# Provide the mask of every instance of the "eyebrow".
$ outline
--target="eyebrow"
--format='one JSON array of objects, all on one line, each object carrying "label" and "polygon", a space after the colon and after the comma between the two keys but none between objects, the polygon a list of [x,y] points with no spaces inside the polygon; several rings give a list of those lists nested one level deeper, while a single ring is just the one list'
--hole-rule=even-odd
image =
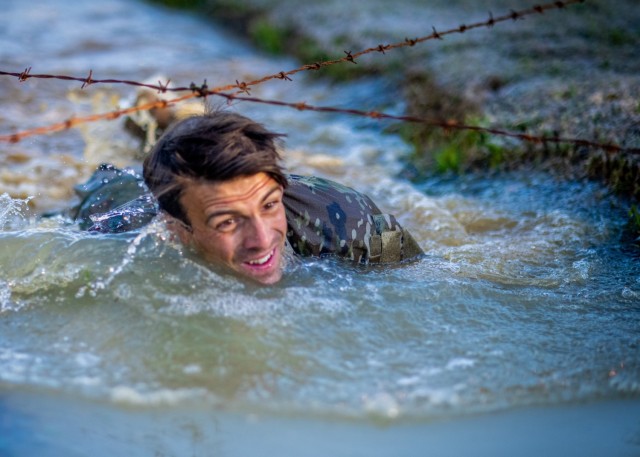
[{"label": "eyebrow", "polygon": [[[213,212],[206,217],[205,224],[208,225],[211,219],[224,215],[231,215],[238,214],[238,211],[230,209],[223,209]],[[278,184],[275,184],[272,189],[267,192],[263,197],[260,202],[263,203],[271,197],[273,193],[277,191],[282,190],[282,186]],[[248,194],[245,198],[248,198],[252,196],[254,192]],[[228,201],[231,202],[236,201],[242,198],[239,198]],[[260,189],[260,186],[256,191]]]}]

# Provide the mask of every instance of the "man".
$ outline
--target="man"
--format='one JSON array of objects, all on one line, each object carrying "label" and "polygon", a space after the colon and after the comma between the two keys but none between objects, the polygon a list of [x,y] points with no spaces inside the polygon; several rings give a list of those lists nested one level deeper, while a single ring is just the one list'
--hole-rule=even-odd
[{"label": "man", "polygon": [[409,233],[400,226],[393,216],[383,214],[368,197],[349,188],[321,178],[284,175],[275,142],[281,135],[273,133],[248,118],[229,112],[219,112],[209,115],[195,116],[182,120],[167,130],[144,161],[143,170],[144,183],[153,197],[141,190],[143,184],[134,173],[103,165],[88,183],[77,188],[84,198],[76,217],[91,230],[112,232],[128,230],[144,224],[159,210],[168,215],[172,227],[183,243],[191,247],[206,260],[263,284],[273,284],[281,279],[284,253],[287,248],[302,256],[338,255],[360,263],[394,262],[414,257],[423,253]]}]

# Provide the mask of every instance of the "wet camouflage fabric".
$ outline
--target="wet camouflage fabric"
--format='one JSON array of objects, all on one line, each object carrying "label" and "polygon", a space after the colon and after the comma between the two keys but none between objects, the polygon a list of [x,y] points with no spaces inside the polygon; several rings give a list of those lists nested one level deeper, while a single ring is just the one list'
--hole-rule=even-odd
[{"label": "wet camouflage fabric", "polygon": [[397,221],[394,216],[382,213],[369,197],[350,188],[323,178],[289,175],[289,185],[285,191],[284,202],[288,224],[287,238],[294,251],[302,255],[320,256],[333,254],[350,259],[359,263],[381,263],[394,262],[414,257],[423,252],[412,237]]},{"label": "wet camouflage fabric", "polygon": [[[382,213],[369,197],[350,188],[323,178],[289,175],[289,183],[283,198],[288,226],[287,240],[293,251],[303,256],[337,255],[360,263],[387,263],[413,258],[423,252],[411,236],[396,220],[394,216]],[[159,210],[156,202],[144,183],[141,176],[130,169],[121,170],[110,165],[102,165],[86,183],[76,186],[75,190],[82,201],[71,213],[82,229],[107,233],[119,233],[138,229],[148,223],[157,215]]]},{"label": "wet camouflage fabric", "polygon": [[80,204],[70,210],[69,215],[79,223],[81,229],[106,233],[117,233],[130,231],[138,229],[150,222],[158,213],[157,203],[146,186],[140,174],[129,168],[119,169],[109,164],[102,164],[87,181],[74,187],[75,192],[81,200]]}]

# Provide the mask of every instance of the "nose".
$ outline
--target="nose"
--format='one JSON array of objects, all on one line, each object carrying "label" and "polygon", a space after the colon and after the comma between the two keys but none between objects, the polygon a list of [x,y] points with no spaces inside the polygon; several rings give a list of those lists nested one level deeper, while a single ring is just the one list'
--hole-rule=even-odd
[{"label": "nose", "polygon": [[270,247],[271,239],[269,233],[269,226],[266,220],[260,217],[252,218],[246,226],[246,231],[244,235],[244,246],[246,249],[259,250]]}]

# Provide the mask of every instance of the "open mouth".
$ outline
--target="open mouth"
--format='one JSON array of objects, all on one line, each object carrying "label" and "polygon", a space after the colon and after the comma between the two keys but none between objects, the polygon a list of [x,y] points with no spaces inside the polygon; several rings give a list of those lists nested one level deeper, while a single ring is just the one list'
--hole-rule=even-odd
[{"label": "open mouth", "polygon": [[252,260],[246,262],[246,264],[253,266],[262,266],[268,263],[272,258],[274,254],[275,249],[268,253],[264,256],[260,258]]},{"label": "open mouth", "polygon": [[280,255],[279,248],[275,247],[269,252],[263,256],[242,262],[239,269],[242,274],[264,284],[272,284],[280,280],[282,273],[280,263]]}]

